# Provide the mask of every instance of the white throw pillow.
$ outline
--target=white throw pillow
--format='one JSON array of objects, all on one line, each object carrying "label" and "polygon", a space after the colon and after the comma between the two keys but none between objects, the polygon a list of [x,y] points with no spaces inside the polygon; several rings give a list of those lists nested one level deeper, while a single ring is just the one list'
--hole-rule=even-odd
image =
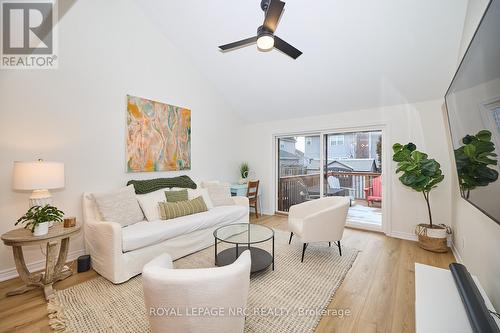
[{"label": "white throw pillow", "polygon": [[187,189],[188,191],[188,199],[191,200],[196,198],[197,197],[202,196],[207,207],[207,209],[212,209],[214,206],[210,197],[207,189],[205,188],[198,188],[196,189]]},{"label": "white throw pillow", "polygon": [[165,202],[166,200],[165,191],[168,191],[170,189],[165,188],[156,191],[145,194],[136,195],[137,199],[142,210],[148,221],[153,221],[161,219],[160,212],[159,202]]},{"label": "white throw pillow", "polygon": [[99,210],[96,202],[94,196],[90,193],[86,194],[84,194],[86,199],[92,202],[92,210],[94,214],[95,219],[98,221],[102,221],[104,220]]},{"label": "white throw pillow", "polygon": [[106,221],[118,222],[123,227],[136,223],[144,220],[144,216],[142,211],[136,198],[134,187],[133,184],[119,189],[105,193],[94,193],[93,196],[102,218]]},{"label": "white throw pillow", "polygon": [[210,183],[205,185],[213,205],[214,206],[222,206],[233,205],[235,204],[231,196],[230,187],[229,183]]}]

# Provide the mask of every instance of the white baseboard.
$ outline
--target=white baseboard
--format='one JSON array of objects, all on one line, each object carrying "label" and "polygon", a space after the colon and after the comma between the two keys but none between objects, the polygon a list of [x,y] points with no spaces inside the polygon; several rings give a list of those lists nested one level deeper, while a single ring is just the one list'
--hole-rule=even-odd
[{"label": "white baseboard", "polygon": [[[4,269],[4,270],[0,271],[0,281],[4,281],[18,277],[19,275],[15,267]],[[45,267],[45,258],[37,261],[27,264],[27,268],[28,268],[30,272],[42,271]],[[80,256],[85,254],[85,249],[81,249],[75,251],[69,252],[67,256],[67,263],[76,259]]]},{"label": "white baseboard", "polygon": [[[395,238],[396,238],[413,241],[418,241],[418,238],[416,234],[412,233],[408,233],[396,231],[391,232],[385,235]],[[452,241],[450,235],[448,235],[447,240],[447,244],[452,250],[454,254],[455,254],[453,242]],[[459,259],[455,256],[457,260]]]},{"label": "white baseboard", "polygon": [[417,235],[413,234],[415,233],[410,233],[395,231],[393,231],[385,235],[395,238],[413,241],[417,241],[418,239]]},{"label": "white baseboard", "polygon": [[349,222],[349,220],[346,224],[346,227],[363,230],[378,232],[383,232],[381,225],[378,225],[367,223]]}]

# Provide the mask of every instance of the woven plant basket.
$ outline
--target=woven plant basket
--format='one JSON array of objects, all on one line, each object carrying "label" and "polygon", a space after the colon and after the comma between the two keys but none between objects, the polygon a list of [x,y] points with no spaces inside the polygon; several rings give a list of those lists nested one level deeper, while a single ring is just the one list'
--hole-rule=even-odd
[{"label": "woven plant basket", "polygon": [[[418,237],[418,243],[420,247],[426,250],[434,252],[443,253],[448,252],[447,241],[447,235],[452,233],[448,226],[442,225],[437,225],[441,228],[430,229],[428,224],[418,224],[416,227],[415,232]],[[444,237],[431,237],[428,232],[430,230],[436,230],[436,229],[440,231],[444,231]]]}]

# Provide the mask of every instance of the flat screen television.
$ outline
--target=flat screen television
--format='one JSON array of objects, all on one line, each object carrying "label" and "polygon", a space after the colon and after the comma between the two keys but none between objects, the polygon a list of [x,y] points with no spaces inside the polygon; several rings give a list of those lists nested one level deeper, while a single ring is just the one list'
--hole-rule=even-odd
[{"label": "flat screen television", "polygon": [[500,0],[491,0],[447,92],[445,97],[454,151],[459,184],[462,197],[495,221],[500,224],[500,182],[499,178],[500,132]]}]

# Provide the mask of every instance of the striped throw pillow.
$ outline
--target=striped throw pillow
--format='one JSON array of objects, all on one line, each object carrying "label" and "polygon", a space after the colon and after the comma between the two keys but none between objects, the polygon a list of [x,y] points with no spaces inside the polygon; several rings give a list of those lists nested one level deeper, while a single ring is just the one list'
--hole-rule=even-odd
[{"label": "striped throw pillow", "polygon": [[207,207],[202,196],[195,198],[196,199],[174,202],[159,202],[161,218],[165,220],[173,219],[179,217],[198,213],[207,211]]},{"label": "striped throw pillow", "polygon": [[165,195],[167,203],[168,202],[172,202],[187,201],[188,199],[188,193],[187,189],[182,189],[184,190],[165,191]]}]

